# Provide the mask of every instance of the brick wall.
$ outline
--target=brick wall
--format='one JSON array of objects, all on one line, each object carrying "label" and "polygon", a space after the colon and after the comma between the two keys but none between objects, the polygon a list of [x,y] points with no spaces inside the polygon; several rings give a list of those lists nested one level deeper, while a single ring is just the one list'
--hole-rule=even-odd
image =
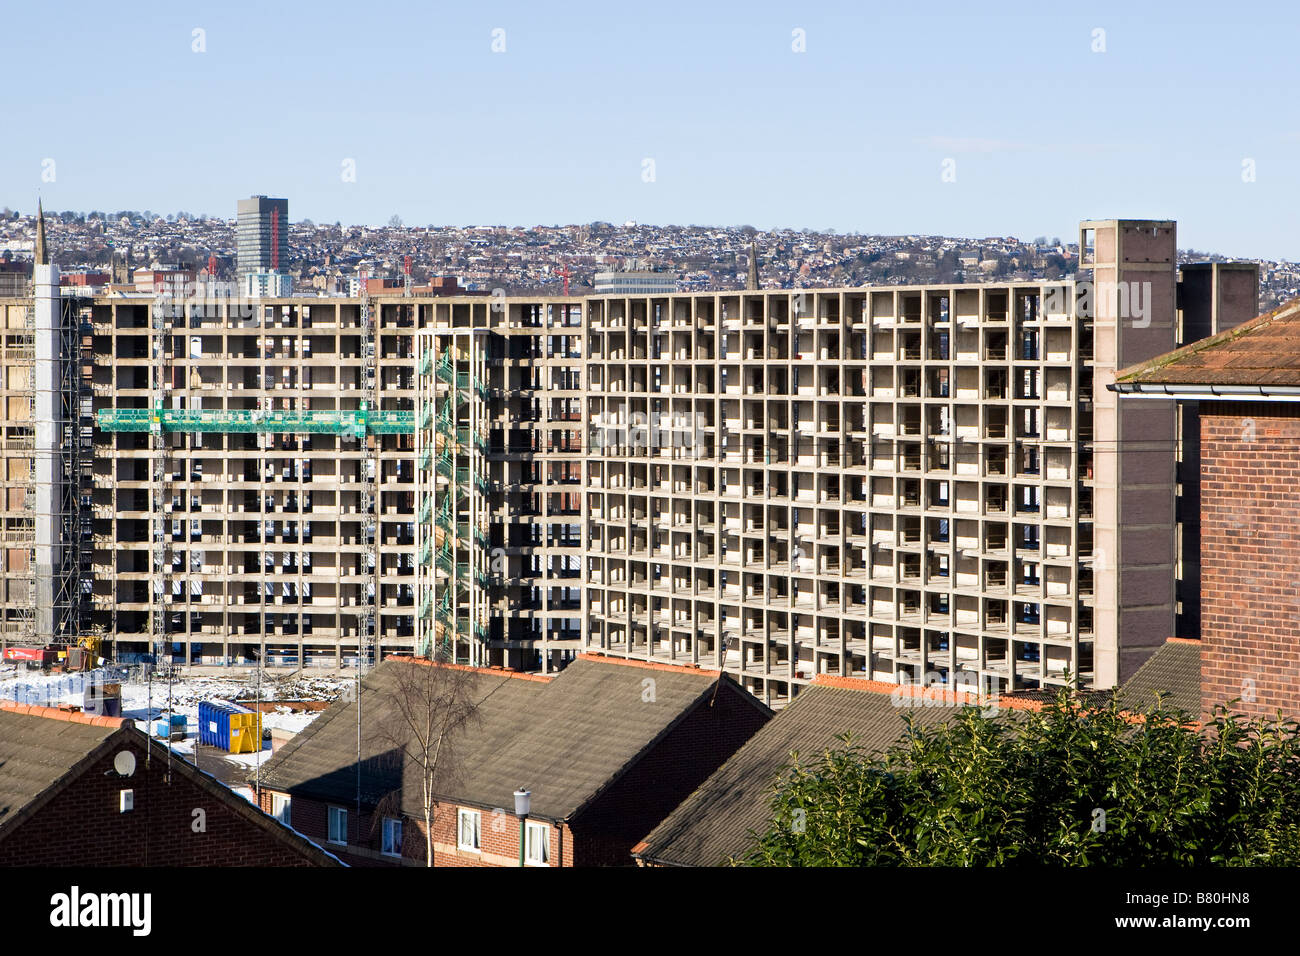
[{"label": "brick wall", "polygon": [[1202,709],[1242,697],[1235,709],[1248,714],[1274,716],[1280,708],[1286,717],[1300,717],[1300,404],[1217,402],[1201,404]]},{"label": "brick wall", "polygon": [[[348,811],[348,847],[327,843],[329,803],[299,795],[293,797],[290,811],[294,828],[353,866],[426,865],[425,829],[422,817],[403,817],[403,859],[382,854],[382,830],[370,808],[363,808],[358,837],[355,803],[333,803]],[[462,851],[457,844],[457,804],[437,806],[434,818],[434,846],[435,866],[518,866],[519,824],[510,805],[497,814],[490,809],[464,806],[480,813],[480,852]],[[574,836],[567,826],[550,826],[550,865],[574,866]],[[262,796],[263,810],[271,812],[271,794],[265,791]]]},{"label": "brick wall", "polygon": [[[102,867],[113,866],[310,866],[312,861],[222,803],[220,799],[175,772],[167,781],[167,761],[155,753],[146,765],[144,743],[130,735],[82,773],[68,787],[0,842],[0,868],[21,865]],[[112,774],[114,755],[128,748],[136,755],[137,769],[129,779]],[[134,810],[119,813],[121,789],[134,790]],[[194,832],[195,809],[204,810],[206,832]]]}]

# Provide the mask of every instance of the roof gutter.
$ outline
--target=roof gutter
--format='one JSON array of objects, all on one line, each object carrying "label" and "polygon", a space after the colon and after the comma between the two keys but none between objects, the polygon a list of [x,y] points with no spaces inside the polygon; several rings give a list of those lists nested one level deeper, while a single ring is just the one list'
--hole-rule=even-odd
[{"label": "roof gutter", "polygon": [[1154,384],[1134,382],[1123,382],[1106,385],[1108,389],[1128,398],[1187,400],[1255,401],[1300,402],[1300,386],[1181,384]]}]

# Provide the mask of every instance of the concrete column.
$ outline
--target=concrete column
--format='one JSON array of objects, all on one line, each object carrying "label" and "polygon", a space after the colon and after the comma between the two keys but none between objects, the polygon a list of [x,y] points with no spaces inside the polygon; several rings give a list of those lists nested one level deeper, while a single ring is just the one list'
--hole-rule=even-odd
[{"label": "concrete column", "polygon": [[1171,221],[1116,220],[1082,222],[1081,230],[1096,236],[1092,265],[1092,314],[1094,318],[1094,413],[1095,539],[1094,543],[1095,621],[1095,687],[1104,688],[1123,682],[1175,629],[1174,574],[1177,554],[1175,513],[1174,449],[1176,426],[1173,402],[1119,403],[1117,395],[1107,389],[1120,369],[1171,350],[1176,345],[1176,231]]},{"label": "concrete column", "polygon": [[37,639],[44,642],[52,640],[58,623],[55,611],[55,600],[58,589],[56,578],[62,557],[61,527],[58,512],[62,498],[62,475],[57,462],[62,435],[61,406],[58,393],[62,358],[59,353],[62,316],[58,266],[37,264],[34,268],[34,322],[35,344],[33,376],[35,392],[35,494],[34,513],[35,535],[35,631]]}]

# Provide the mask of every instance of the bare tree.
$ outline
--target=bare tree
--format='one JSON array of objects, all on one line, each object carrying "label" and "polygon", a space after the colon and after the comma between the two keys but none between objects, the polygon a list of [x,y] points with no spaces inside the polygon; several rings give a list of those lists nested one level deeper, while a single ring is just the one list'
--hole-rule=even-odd
[{"label": "bare tree", "polygon": [[395,663],[394,676],[386,695],[384,712],[375,735],[392,757],[419,772],[421,780],[421,804],[425,826],[427,867],[435,866],[433,831],[435,819],[435,796],[458,769],[454,737],[477,717],[476,673],[471,669],[419,658]]}]

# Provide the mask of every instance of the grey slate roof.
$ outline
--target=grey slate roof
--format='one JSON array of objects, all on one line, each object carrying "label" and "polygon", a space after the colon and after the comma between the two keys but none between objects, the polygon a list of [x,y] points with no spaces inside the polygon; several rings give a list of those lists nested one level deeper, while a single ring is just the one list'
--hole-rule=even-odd
[{"label": "grey slate roof", "polygon": [[[854,743],[872,752],[886,749],[904,734],[906,709],[897,706],[891,695],[869,690],[847,689],[814,684],[797,695],[794,700],[745,744],[647,837],[634,853],[642,859],[666,865],[717,866],[748,853],[755,841],[751,833],[763,833],[769,820],[773,784],[781,770],[791,764],[790,751],[797,751],[802,759],[812,759],[824,751],[841,745],[836,736],[851,731]],[[962,708],[955,706],[924,706],[911,711],[922,726],[946,720]]]},{"label": "grey slate roof", "polygon": [[503,806],[519,786],[532,790],[532,813],[555,820],[570,818],[623,772],[638,755],[689,713],[695,703],[713,692],[717,677],[716,673],[650,669],[618,663],[580,659],[570,664],[534,701],[528,713],[518,716],[508,742],[496,752],[478,752],[468,769],[459,797],[485,805]]},{"label": "grey slate roof", "polygon": [[[513,791],[522,787],[531,790],[531,815],[556,821],[571,818],[637,760],[649,746],[689,713],[695,703],[712,694],[718,676],[709,672],[649,669],[610,661],[577,659],[549,683],[519,679],[499,672],[480,671],[475,674],[478,719],[452,740],[458,772],[438,786],[443,800],[490,808],[513,809]],[[356,709],[353,703],[336,702],[262,768],[262,786],[349,804],[355,802]],[[391,762],[378,759],[382,749],[365,734],[363,801],[372,805],[401,786],[403,811],[418,816],[420,811],[419,765],[409,764],[402,773]],[[382,720],[385,694],[395,686],[396,667],[429,666],[388,658],[363,683],[363,719]]]},{"label": "grey slate roof", "polygon": [[[341,697],[289,741],[261,769],[261,786],[275,790],[299,793],[324,801],[353,806],[357,795],[358,714],[356,701]],[[384,729],[394,722],[394,711],[385,701],[396,691],[398,667],[424,666],[389,658],[363,679],[361,691],[362,717],[362,800],[372,806],[402,787],[404,770],[401,759],[395,759]],[[479,717],[455,736],[454,749],[456,753],[500,748],[510,714],[522,711],[527,700],[546,686],[538,682],[513,679],[503,672],[480,671],[470,675],[471,694],[479,709]],[[411,797],[418,806],[418,787]]]},{"label": "grey slate roof", "polygon": [[1120,701],[1125,708],[1136,711],[1145,711],[1155,706],[1157,693],[1161,694],[1166,707],[1185,711],[1193,715],[1199,715],[1201,706],[1201,644],[1178,641],[1169,641],[1160,647],[1133,675],[1119,690]]},{"label": "grey slate roof", "polygon": [[117,727],[50,719],[0,709],[0,828],[13,819],[14,815],[55,783],[117,731]]}]

